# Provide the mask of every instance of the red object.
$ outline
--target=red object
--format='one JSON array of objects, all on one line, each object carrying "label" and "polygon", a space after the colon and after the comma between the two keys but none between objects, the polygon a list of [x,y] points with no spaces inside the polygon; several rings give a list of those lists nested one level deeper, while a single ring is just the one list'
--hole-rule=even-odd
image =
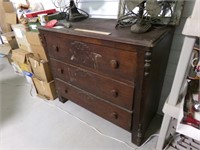
[{"label": "red object", "polygon": [[28,13],[25,14],[27,18],[31,18],[36,17],[39,15],[37,14],[42,14],[46,13],[47,14],[52,14],[56,12],[56,9],[48,9],[50,10],[45,10],[32,12]]},{"label": "red object", "polygon": [[199,121],[195,119],[191,116],[189,116],[191,115],[187,116],[184,118],[184,122],[187,124],[197,128],[200,129],[200,121]]},{"label": "red object", "polygon": [[46,28],[50,28],[54,27],[57,23],[58,21],[55,19],[50,21],[45,25]]}]

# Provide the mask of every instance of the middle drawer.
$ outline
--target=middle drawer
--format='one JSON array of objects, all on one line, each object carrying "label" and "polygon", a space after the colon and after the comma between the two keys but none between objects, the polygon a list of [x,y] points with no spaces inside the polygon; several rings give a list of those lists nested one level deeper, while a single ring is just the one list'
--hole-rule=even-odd
[{"label": "middle drawer", "polygon": [[80,88],[97,96],[102,98],[106,101],[109,101],[115,104],[125,108],[132,111],[134,92],[134,87],[122,82],[119,82],[108,77],[102,76],[84,69],[67,64],[54,59],[51,59],[51,64],[54,77],[54,78],[58,78]]}]

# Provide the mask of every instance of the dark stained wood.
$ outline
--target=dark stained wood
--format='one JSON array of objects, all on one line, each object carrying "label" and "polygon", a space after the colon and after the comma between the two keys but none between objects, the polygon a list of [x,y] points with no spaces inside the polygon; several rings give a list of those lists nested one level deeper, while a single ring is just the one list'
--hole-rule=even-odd
[{"label": "dark stained wood", "polygon": [[[136,101],[134,109],[136,112],[140,112],[139,115],[135,115],[135,117],[132,122],[140,122],[141,126],[141,138],[139,144],[140,142],[147,140],[142,137],[144,137],[145,131],[148,127],[149,123],[155,115],[156,114],[159,103],[160,98],[162,89],[162,87],[164,80],[165,72],[167,65],[169,55],[169,51],[171,47],[171,41],[173,37],[173,30],[171,30],[168,35],[164,38],[162,38],[158,44],[153,48],[151,48],[152,53],[151,60],[151,66],[149,72],[149,76],[148,76],[143,80],[142,87],[141,101]],[[138,129],[133,130],[134,133],[132,135],[132,140],[137,139],[137,133],[136,135]],[[137,78],[140,78],[140,74],[139,77]],[[139,106],[140,104],[140,107],[136,107]],[[146,60],[147,56],[145,59]]]},{"label": "dark stained wood", "polygon": [[[96,37],[94,38],[98,41],[93,41],[93,42],[102,43],[103,45],[110,46],[106,44],[104,40],[108,39],[113,42],[120,43],[139,45],[149,47],[153,47],[157,44],[158,40],[158,37],[161,38],[165,36],[166,32],[170,30],[170,28],[165,27],[157,29],[156,28],[151,31],[150,35],[149,32],[141,34],[138,34],[130,32],[130,28],[123,28],[115,29],[116,21],[117,20],[109,19],[89,19],[76,23],[70,23],[72,24],[72,28],[66,29],[68,28],[60,29],[51,29],[52,31],[64,34],[68,34],[70,39],[73,36],[80,36],[77,38],[81,38],[81,41],[87,42],[91,42],[90,38]],[[85,32],[77,31],[73,30],[77,28],[86,29],[90,30],[107,32],[112,33],[109,35],[93,34]],[[43,30],[50,30],[47,28],[43,28]],[[67,22],[63,21],[62,21],[64,25]]]},{"label": "dark stained wood", "polygon": [[[143,34],[132,34],[128,28],[119,29],[115,29],[116,20],[104,19],[88,19],[84,21],[76,23],[72,23],[73,28],[69,29],[49,29],[42,27],[38,27],[43,40],[44,46],[49,58],[56,85],[57,91],[60,98],[68,99],[78,104],[102,117],[123,128],[130,131],[132,134],[132,141],[134,144],[141,145],[144,141],[145,132],[156,112],[158,106],[169,53],[173,34],[173,29],[168,27],[153,30]],[[111,32],[111,35],[103,35],[92,33],[87,33],[73,30],[79,28],[93,30],[108,32]]]},{"label": "dark stained wood", "polygon": [[[57,60],[62,60],[67,63],[73,64],[77,66],[84,67],[93,71],[100,73],[102,72],[110,76],[117,77],[118,77],[118,80],[122,79],[123,80],[127,80],[134,83],[134,79],[136,72],[137,53],[123,50],[121,51],[115,48],[111,48],[88,43],[80,41],[76,41],[76,37],[73,38],[75,39],[68,39],[68,35],[64,35],[53,33],[46,37],[46,42],[48,43],[47,47],[49,51],[49,56],[52,58],[59,59]],[[114,62],[116,63],[115,65],[114,67]],[[131,68],[129,69],[126,68]]]},{"label": "dark stained wood", "polygon": [[134,87],[123,83],[124,82],[119,82],[110,78],[105,77],[91,72],[84,69],[78,68],[74,66],[67,64],[62,63],[53,59],[51,61],[52,70],[55,77],[61,79],[66,82],[85,90],[96,95],[97,96],[102,98],[113,103],[123,107],[131,111],[132,111],[133,100],[134,92]]},{"label": "dark stained wood", "polygon": [[58,97],[60,102],[64,103],[68,101],[69,100],[61,96]]},{"label": "dark stained wood", "polygon": [[127,130],[130,131],[131,127],[132,113],[113,105],[102,100],[101,99],[101,98],[95,96],[76,87],[66,83],[58,79],[56,79],[56,83],[55,81],[58,90],[58,94],[61,95],[66,98],[71,100],[76,103],[91,111],[100,116],[101,116],[106,119]]}]

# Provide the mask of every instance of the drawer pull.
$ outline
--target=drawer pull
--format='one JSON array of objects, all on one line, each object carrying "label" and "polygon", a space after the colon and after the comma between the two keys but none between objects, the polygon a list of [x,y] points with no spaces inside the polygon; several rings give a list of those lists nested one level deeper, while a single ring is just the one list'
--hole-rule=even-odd
[{"label": "drawer pull", "polygon": [[66,88],[64,92],[67,93],[68,93],[68,90]]},{"label": "drawer pull", "polygon": [[117,60],[112,60],[110,61],[111,67],[115,69],[119,67],[119,64]]},{"label": "drawer pull", "polygon": [[111,90],[111,92],[113,97],[118,97],[118,91],[116,90]]},{"label": "drawer pull", "polygon": [[59,50],[58,46],[54,45],[53,44],[53,49],[57,52],[59,52]]},{"label": "drawer pull", "polygon": [[112,112],[114,113],[111,113],[111,117],[115,119],[118,119],[118,114],[116,112]]},{"label": "drawer pull", "polygon": [[64,70],[60,68],[57,69],[59,73],[64,74]]}]

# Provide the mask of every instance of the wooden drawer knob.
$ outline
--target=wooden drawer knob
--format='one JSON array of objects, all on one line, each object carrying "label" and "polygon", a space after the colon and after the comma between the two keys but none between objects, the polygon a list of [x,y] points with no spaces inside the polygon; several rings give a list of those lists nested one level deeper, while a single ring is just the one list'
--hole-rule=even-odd
[{"label": "wooden drawer knob", "polygon": [[115,119],[118,119],[118,114],[116,112],[112,112],[114,113],[111,113],[111,117]]},{"label": "wooden drawer knob", "polygon": [[113,97],[118,97],[118,91],[116,90],[111,90],[111,93]]},{"label": "wooden drawer knob", "polygon": [[114,69],[118,68],[119,64],[117,60],[111,60],[110,63],[112,68],[114,68]]},{"label": "wooden drawer knob", "polygon": [[64,74],[64,70],[60,68],[57,69],[59,73]]},{"label": "wooden drawer knob", "polygon": [[59,52],[59,50],[58,46],[54,45],[52,46],[55,51],[58,52]]},{"label": "wooden drawer knob", "polygon": [[64,92],[67,94],[68,92],[68,88],[67,90],[66,88]]}]

